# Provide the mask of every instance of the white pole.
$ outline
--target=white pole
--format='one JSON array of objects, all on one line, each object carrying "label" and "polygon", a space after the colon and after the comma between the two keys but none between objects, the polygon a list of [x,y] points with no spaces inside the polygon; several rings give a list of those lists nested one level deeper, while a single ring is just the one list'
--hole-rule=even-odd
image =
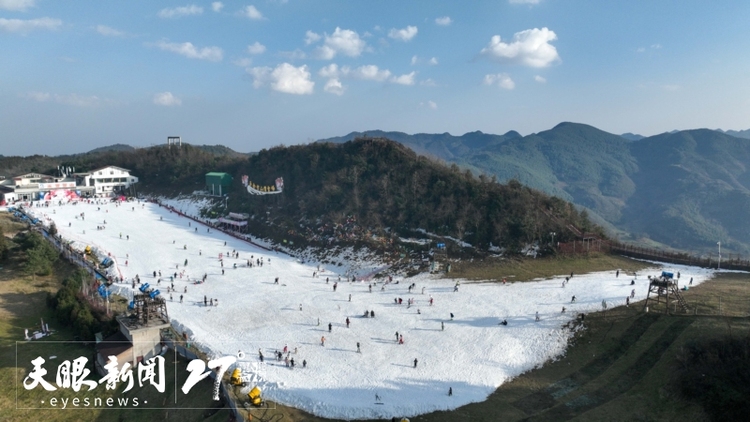
[{"label": "white pole", "polygon": [[718,264],[717,269],[720,270],[721,256],[721,241],[717,242],[718,246]]}]

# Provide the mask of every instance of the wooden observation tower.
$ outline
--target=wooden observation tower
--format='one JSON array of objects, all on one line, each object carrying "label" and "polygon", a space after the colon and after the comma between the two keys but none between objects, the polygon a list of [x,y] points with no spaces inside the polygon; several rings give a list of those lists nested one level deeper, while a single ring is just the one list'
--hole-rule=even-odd
[{"label": "wooden observation tower", "polygon": [[649,305],[665,303],[665,313],[669,314],[670,301],[680,308],[683,312],[688,313],[688,308],[687,303],[680,293],[677,281],[673,278],[673,273],[663,271],[660,277],[649,277],[649,289],[644,307],[644,309],[648,309]]}]

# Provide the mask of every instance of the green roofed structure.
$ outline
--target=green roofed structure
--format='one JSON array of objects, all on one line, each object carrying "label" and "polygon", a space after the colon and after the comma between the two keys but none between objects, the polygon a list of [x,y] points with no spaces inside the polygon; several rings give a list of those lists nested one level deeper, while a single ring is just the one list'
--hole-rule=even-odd
[{"label": "green roofed structure", "polygon": [[228,173],[218,172],[210,172],[206,174],[206,190],[212,194],[221,196],[228,191],[233,179]]}]

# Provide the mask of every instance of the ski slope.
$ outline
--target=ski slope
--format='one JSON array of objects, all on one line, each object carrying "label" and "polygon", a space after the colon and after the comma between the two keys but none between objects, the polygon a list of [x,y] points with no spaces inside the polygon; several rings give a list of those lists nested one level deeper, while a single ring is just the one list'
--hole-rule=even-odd
[{"label": "ski slope", "polygon": [[[341,265],[321,266],[265,250],[198,224],[153,203],[126,202],[121,205],[108,203],[68,205],[29,209],[38,217],[55,222],[61,235],[76,245],[96,247],[115,258],[117,271],[128,280],[118,286],[127,291],[134,276],[158,288],[168,300],[168,312],[177,331],[187,332],[192,342],[214,358],[243,351],[248,357],[240,365],[263,390],[264,397],[332,419],[368,419],[415,415],[438,410],[449,410],[471,402],[482,401],[502,383],[564,353],[572,331],[563,327],[579,313],[602,310],[602,300],[610,307],[622,305],[635,287],[635,301],[645,299],[649,276],[662,273],[657,266],[638,274],[635,286],[630,285],[633,275],[615,276],[615,270],[575,276],[562,288],[564,276],[534,282],[501,284],[462,281],[456,292],[455,281],[438,279],[426,274],[410,278],[394,277],[392,284],[359,279],[383,265],[349,251],[340,254]],[[664,269],[681,273],[681,282],[697,285],[713,276],[712,270],[668,265]],[[287,346],[297,365],[293,370],[274,359],[274,352]],[[196,205],[190,202],[172,203],[186,213],[196,213]],[[176,293],[167,293],[169,274],[185,272],[174,281]],[[247,267],[247,262],[263,258],[263,266]],[[204,297],[218,301],[218,306],[203,306]],[[344,281],[347,271],[357,276],[357,282]],[[374,318],[362,318],[365,310],[376,312]],[[262,350],[266,362],[258,364],[258,349]],[[161,284],[153,276],[153,271],[162,272]],[[208,279],[202,284],[193,284],[206,273]],[[396,332],[404,337],[403,345],[396,342]],[[238,260],[227,256],[238,250]],[[507,327],[498,323],[507,318]],[[223,267],[218,254],[224,254]],[[393,301],[402,297],[402,305]],[[375,403],[376,393],[382,402]]]}]

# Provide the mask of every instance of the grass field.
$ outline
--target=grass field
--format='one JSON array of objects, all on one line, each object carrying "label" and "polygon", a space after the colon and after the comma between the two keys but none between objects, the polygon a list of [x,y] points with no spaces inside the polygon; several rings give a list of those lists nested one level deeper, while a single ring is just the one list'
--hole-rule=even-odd
[{"label": "grass field", "polygon": [[[721,337],[727,334],[745,336],[750,332],[750,288],[750,274],[728,273],[683,293],[692,310],[690,315],[664,315],[657,306],[645,314],[642,303],[588,315],[565,356],[520,376],[502,386],[482,402],[470,404],[449,412],[435,412],[410,419],[423,422],[523,420],[538,421],[599,421],[603,420],[642,421],[674,420],[701,421],[710,419],[700,405],[686,401],[676,391],[678,357],[683,347],[691,341]],[[16,377],[23,378],[30,369],[29,361],[38,355],[65,357],[92,356],[92,349],[71,341],[75,335],[64,327],[57,327],[45,303],[47,292],[56,292],[62,278],[73,269],[61,264],[50,277],[37,277],[35,281],[21,275],[19,255],[14,255],[0,270],[0,420],[23,421],[42,418],[51,421],[143,421],[147,420],[224,421],[230,418],[229,410],[128,410],[16,410]],[[645,263],[607,255],[592,255],[588,257],[470,262],[455,265],[450,276],[480,280],[525,281],[573,272],[581,273],[619,268],[627,274],[642,269]],[[325,421],[299,410],[271,404],[272,409],[249,408],[245,414],[255,421]],[[33,349],[21,347],[16,364],[16,342],[23,338],[23,328],[37,328],[41,317],[57,332],[49,339],[66,342],[58,345],[35,344]],[[211,382],[205,382],[192,389],[188,399],[194,407],[211,407],[215,404],[210,400]],[[34,391],[19,396],[22,406],[39,400]],[[165,394],[143,397],[148,400],[166,400]],[[167,383],[167,391],[174,387],[174,380]],[[178,362],[183,373],[185,362]],[[73,393],[66,389],[60,396]]]},{"label": "grass field", "polygon": [[452,264],[452,272],[446,275],[451,278],[457,278],[473,280],[501,281],[505,278],[508,282],[521,281],[528,281],[573,273],[578,274],[599,271],[613,271],[619,268],[622,274],[629,274],[649,266],[648,263],[632,260],[624,257],[592,252],[590,255],[564,256],[543,259],[491,258],[484,261],[463,261]]}]

